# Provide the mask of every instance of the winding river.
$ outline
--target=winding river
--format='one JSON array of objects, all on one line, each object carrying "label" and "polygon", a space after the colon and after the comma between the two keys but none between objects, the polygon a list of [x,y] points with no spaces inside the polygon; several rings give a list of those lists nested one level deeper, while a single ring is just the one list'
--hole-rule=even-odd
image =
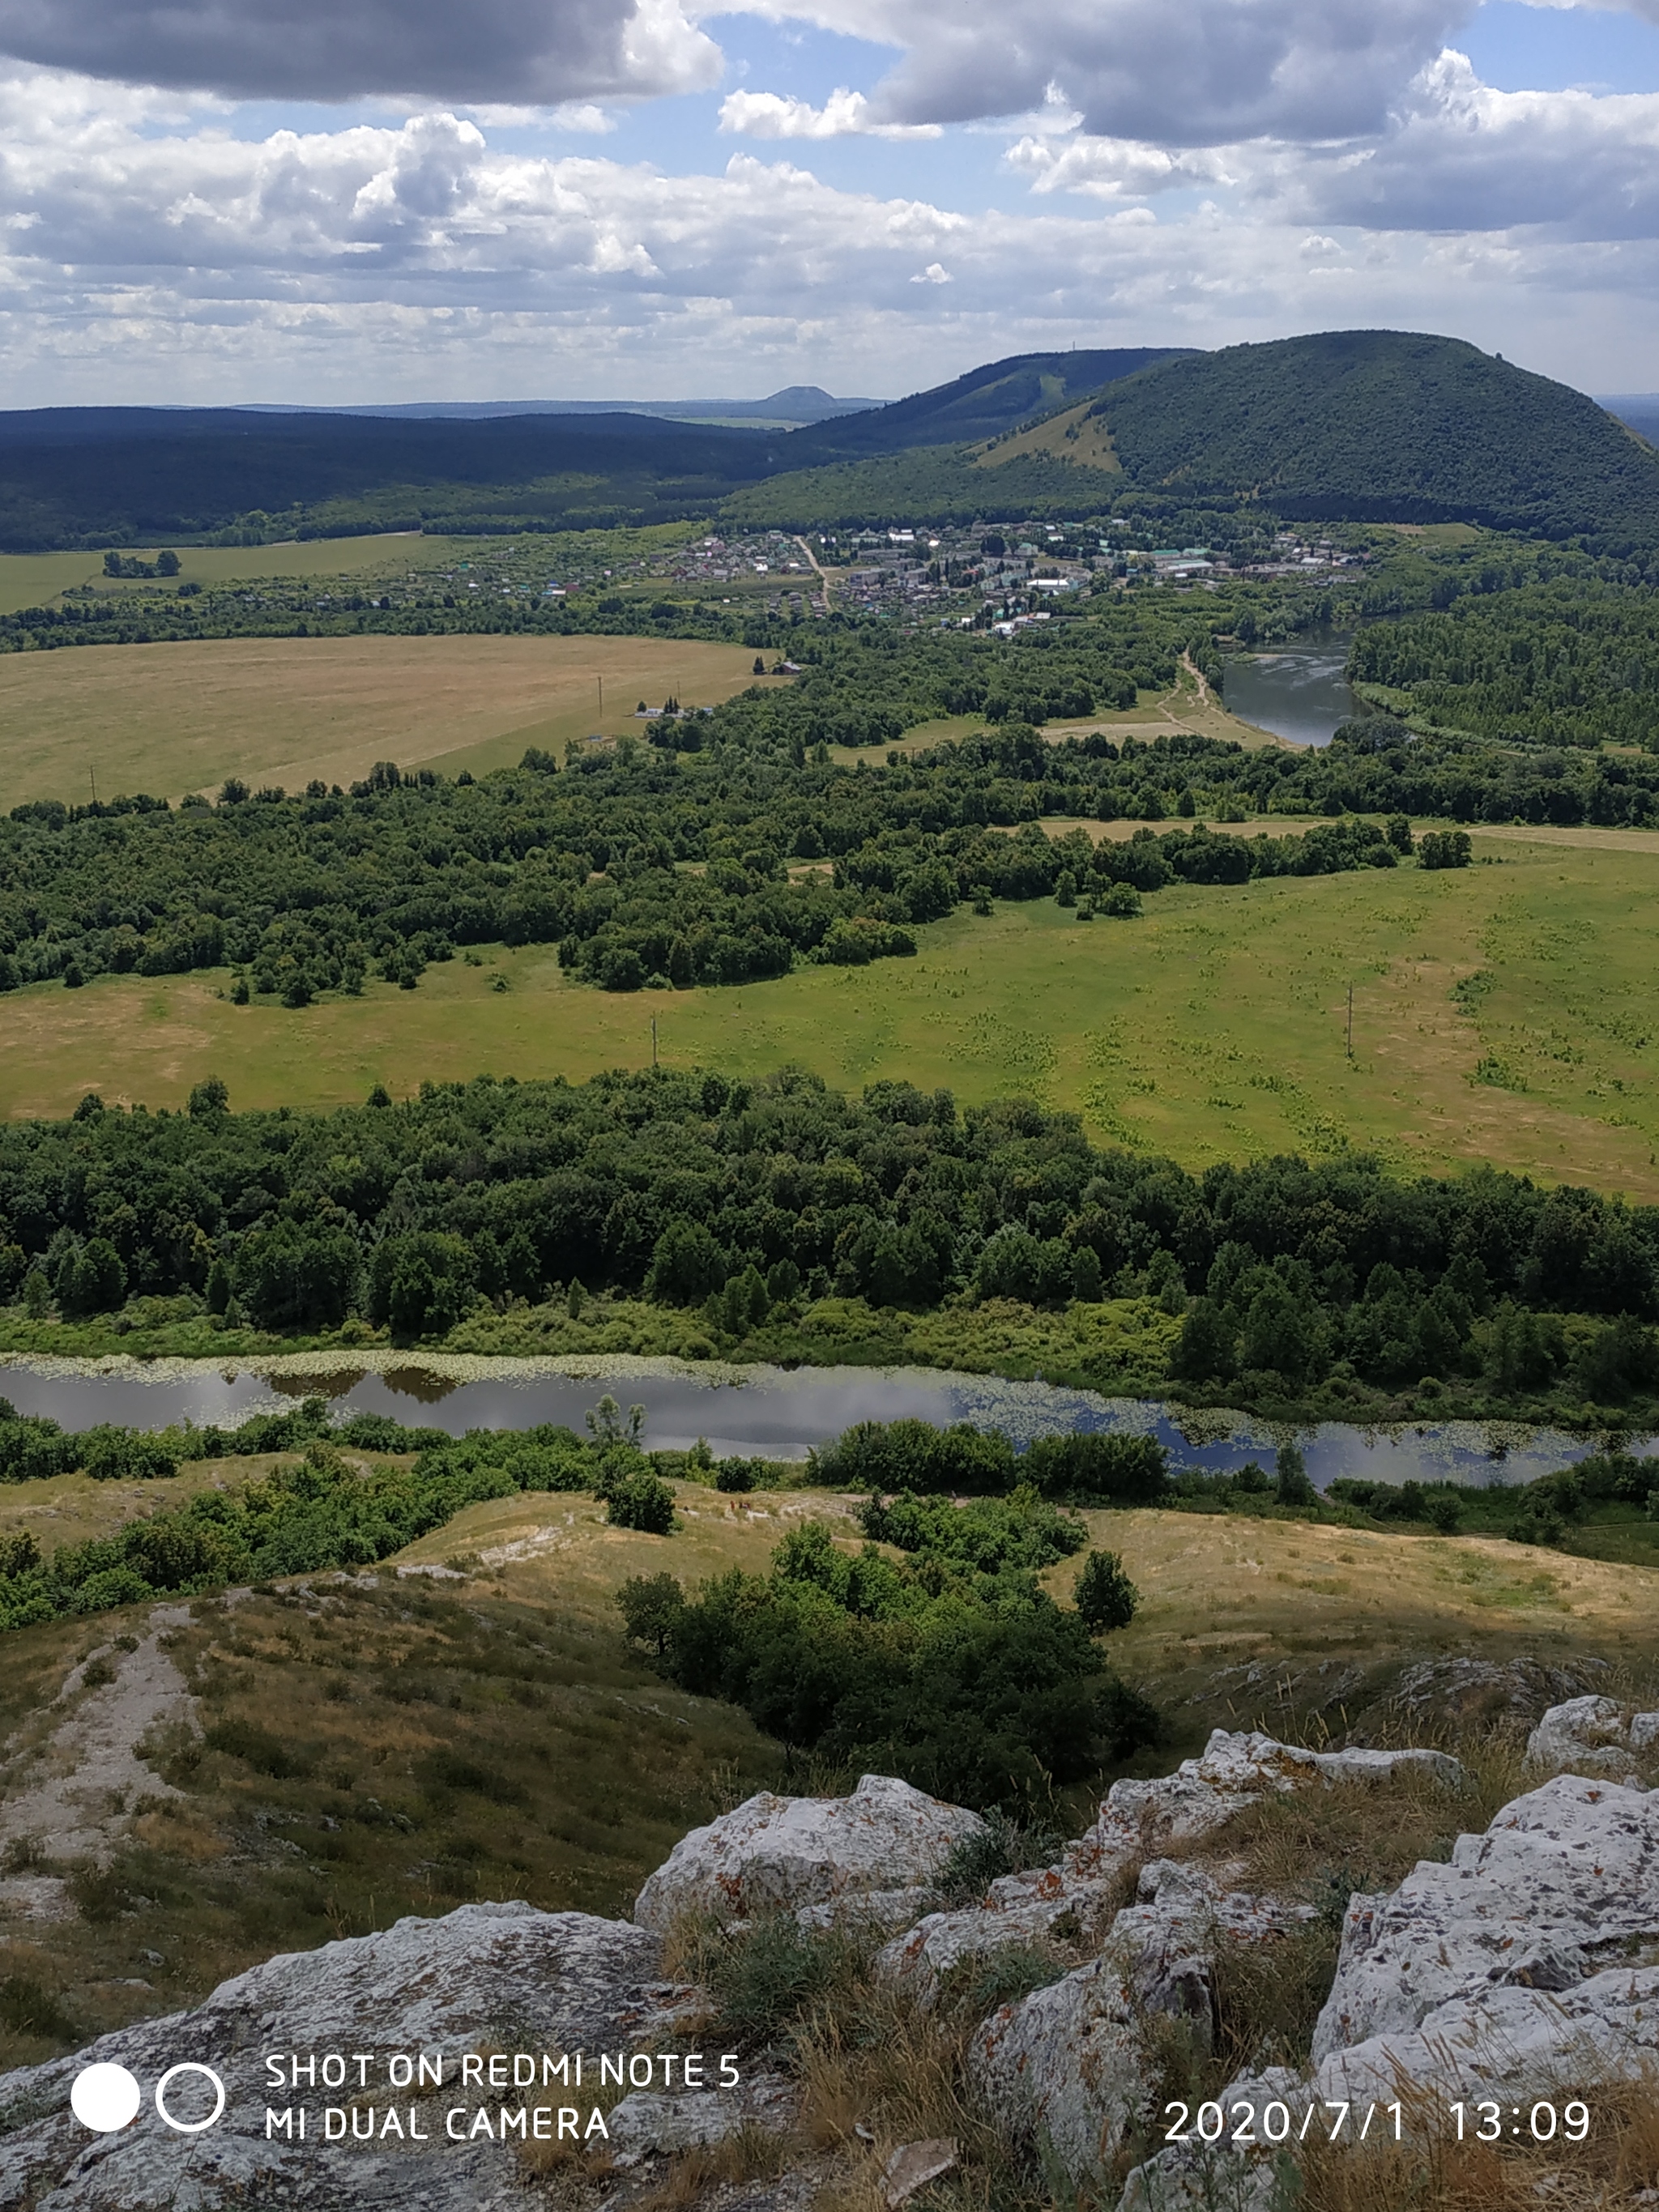
[{"label": "winding river", "polygon": [[[563,1423],[581,1433],[586,1412],[604,1392],[645,1407],[644,1439],[649,1447],[684,1449],[702,1436],[718,1455],[799,1459],[855,1422],[908,1417],[1002,1429],[1020,1448],[1039,1436],[1079,1430],[1152,1434],[1169,1449],[1173,1467],[1231,1473],[1254,1459],[1267,1464],[1288,1432],[1247,1415],[1204,1413],[1049,1384],[921,1369],[721,1367],[641,1359],[555,1363],[440,1356],[348,1361],[309,1355],[245,1365],[196,1361],[0,1361],[0,1392],[20,1413],[50,1416],[73,1431],[106,1421],[150,1430],[187,1422],[228,1426],[313,1395],[326,1397],[337,1419],[367,1411],[459,1436],[467,1430]],[[1593,1448],[1584,1438],[1501,1425],[1446,1423],[1385,1431],[1324,1422],[1297,1432],[1310,1475],[1322,1488],[1336,1476],[1518,1483],[1570,1464]]]}]

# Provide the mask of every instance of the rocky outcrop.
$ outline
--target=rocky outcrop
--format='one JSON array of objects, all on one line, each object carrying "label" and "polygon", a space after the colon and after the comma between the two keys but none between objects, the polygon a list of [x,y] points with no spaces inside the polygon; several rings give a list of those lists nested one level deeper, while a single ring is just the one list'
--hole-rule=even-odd
[{"label": "rocky outcrop", "polygon": [[1527,1758],[1531,1764],[1550,1771],[1606,1775],[1626,1781],[1636,1773],[1638,1753],[1649,1754],[1659,1742],[1659,1712],[1638,1713],[1630,1717],[1617,1700],[1604,1695],[1586,1695],[1570,1699],[1547,1711],[1527,1740]]},{"label": "rocky outcrop", "polygon": [[1448,2007],[1489,2008],[1494,1992],[1509,1988],[1557,1995],[1576,1989],[1641,1942],[1659,1935],[1659,1796],[1565,1774],[1503,1808],[1484,1835],[1459,1837],[1449,1863],[1421,1863],[1391,1895],[1351,1899],[1334,1984],[1316,2028],[1312,2053],[1316,2063],[1448,2018]]},{"label": "rocky outcrop", "polygon": [[1269,1942],[1313,1916],[1310,1908],[1227,1891],[1197,1867],[1158,1860],[1141,1870],[1135,1904],[1118,1914],[1103,1954],[1016,2004],[1003,2007],[981,2027],[974,2054],[974,2068],[993,2110],[1009,2130],[1043,2146],[1070,2176],[1084,2179],[1109,2160],[1131,2127],[1145,2118],[1149,2093],[1145,2045],[1153,2014],[1177,2021],[1198,2054],[1208,2053],[1212,2032],[1214,1957],[1222,1942]]},{"label": "rocky outcrop", "polygon": [[878,1962],[882,1969],[930,1996],[964,1960],[1013,1946],[1061,1940],[1088,1944],[1103,1937],[1123,1894],[1125,1881],[1142,1862],[1176,1844],[1191,1844],[1224,1826],[1237,1811],[1273,1793],[1307,1787],[1378,1783],[1405,1771],[1421,1771],[1449,1789],[1460,1785],[1463,1773],[1456,1760],[1439,1752],[1353,1750],[1322,1753],[1285,1745],[1261,1734],[1215,1730],[1201,1756],[1183,1762],[1173,1775],[1152,1780],[1123,1780],[1113,1784],[1095,1822],[1054,1867],[996,1880],[978,1906],[928,1916],[885,1948]]},{"label": "rocky outcrop", "polygon": [[985,1831],[976,1814],[940,1802],[895,1778],[866,1775],[848,1798],[790,1798],[763,1791],[709,1825],[690,1832],[644,1885],[635,1903],[635,1920],[642,1927],[662,1931],[683,1914],[708,1914],[727,1925],[757,1916],[810,1907],[820,1923],[830,1917],[862,1913],[881,1924],[901,1924],[936,1900],[929,1887],[957,1844]]},{"label": "rocky outcrop", "polygon": [[[1487,2100],[1525,2109],[1534,2097],[1644,2074],[1659,2060],[1659,1794],[1570,1773],[1559,1776],[1502,1808],[1484,1834],[1459,1837],[1449,1863],[1422,1862],[1392,1893],[1351,1899],[1334,1987],[1314,2032],[1312,2075],[1234,2083],[1220,2094],[1222,2108],[1281,2100],[1298,2124],[1311,2104],[1388,2105],[1413,2084],[1435,2105]],[[1191,2145],[1161,2153],[1129,2178],[1123,2212],[1168,2212],[1188,2205],[1267,2203],[1261,2154]]]},{"label": "rocky outcrop", "polygon": [[[200,2008],[109,2034],[76,2056],[0,2077],[0,2207],[55,2212],[140,2212],[174,2205],[204,2212],[250,2203],[334,2212],[483,2212],[521,2204],[515,2142],[498,2139],[494,2115],[534,2105],[580,2106],[584,2124],[593,2099],[564,2087],[463,2086],[464,2053],[616,2052],[644,2040],[678,1993],[659,1984],[658,1939],[633,1925],[574,1913],[545,1914],[520,1903],[466,1905],[440,1920],[404,1919],[382,1933],[272,1959],[220,1986]],[[93,2062],[125,2066],[145,2092],[137,2122],[118,2134],[88,2135],[68,2108],[75,2076]],[[222,2121],[198,2136],[171,2132],[150,2101],[160,2076],[177,2063],[210,2066],[223,2081],[228,2096]],[[348,2057],[343,2086],[273,2086],[265,2055],[321,2061],[331,2052]],[[436,2052],[445,2058],[441,2087],[392,2087],[392,2056]],[[332,2145],[318,2138],[326,2107],[353,2109],[371,2136]],[[268,2133],[266,2113],[309,2107],[307,2142]],[[180,2080],[168,2093],[175,2118],[192,2119],[200,2075]],[[458,2109],[465,2131],[481,2109],[492,2115],[490,2133],[447,2139],[445,2114]],[[359,2087],[356,2053],[373,2060]]]}]

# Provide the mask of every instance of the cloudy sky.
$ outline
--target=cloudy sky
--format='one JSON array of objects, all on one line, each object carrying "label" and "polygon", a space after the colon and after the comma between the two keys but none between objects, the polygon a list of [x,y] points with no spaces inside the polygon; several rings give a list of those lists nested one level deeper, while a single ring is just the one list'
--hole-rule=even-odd
[{"label": "cloudy sky", "polygon": [[1009,352],[1078,344],[1223,343],[1301,331],[1375,325],[1450,331],[1599,394],[1659,388],[1659,0],[753,0],[746,12],[699,14],[695,0],[0,0],[0,407],[71,402],[758,396],[791,382],[890,398]]}]

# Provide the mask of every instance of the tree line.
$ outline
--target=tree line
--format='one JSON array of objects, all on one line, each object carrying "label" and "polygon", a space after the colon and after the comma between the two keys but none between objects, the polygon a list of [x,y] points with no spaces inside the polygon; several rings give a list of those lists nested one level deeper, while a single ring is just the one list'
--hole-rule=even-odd
[{"label": "tree line", "polygon": [[325,1113],[229,1112],[222,1084],[199,1085],[187,1113],[109,1109],[90,1097],[70,1120],[0,1128],[0,1293],[33,1317],[117,1315],[130,1298],[164,1295],[278,1336],[368,1324],[404,1342],[440,1340],[472,1312],[605,1293],[705,1312],[734,1343],[802,1326],[816,1302],[842,1298],[918,1311],[1006,1300],[1040,1309],[1140,1297],[1176,1320],[1167,1388],[1199,1403],[1285,1405],[1322,1391],[1328,1412],[1401,1386],[1457,1393],[1487,1413],[1544,1407],[1558,1418],[1636,1419],[1659,1388],[1659,1209],[1483,1170],[1455,1178],[1395,1179],[1364,1158],[1213,1166],[1195,1176],[1172,1162],[1093,1147],[1075,1119],[1018,1099],[961,1112],[951,1095],[884,1081],[851,1098],[797,1071],[756,1083],[663,1070],[549,1084],[482,1079]]}]

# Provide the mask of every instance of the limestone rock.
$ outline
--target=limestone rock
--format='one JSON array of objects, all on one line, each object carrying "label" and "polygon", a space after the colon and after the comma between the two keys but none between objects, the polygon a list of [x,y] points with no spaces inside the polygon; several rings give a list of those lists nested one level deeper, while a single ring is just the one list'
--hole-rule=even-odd
[{"label": "limestone rock", "polygon": [[640,1890],[634,1917],[640,1926],[661,1931],[684,1911],[708,1912],[725,1923],[807,1906],[854,1907],[875,1895],[924,1887],[937,1876],[955,1845],[983,1832],[983,1822],[971,1811],[942,1802],[891,1777],[864,1776],[851,1796],[839,1799],[788,1798],[764,1791],[705,1827],[691,1831]]},{"label": "limestone rock", "polygon": [[1646,1754],[1659,1747],[1659,1711],[1634,1714],[1629,1724],[1628,1741],[1632,1751],[1639,1754]]},{"label": "limestone rock", "polygon": [[1569,1700],[1547,1710],[1528,1739],[1527,1757],[1531,1764],[1552,1770],[1626,1777],[1635,1771],[1629,1747],[1629,1732],[1620,1704],[1609,1696],[1587,1695]]},{"label": "limestone rock", "polygon": [[[75,2056],[0,2076],[0,2207],[52,2212],[228,2212],[230,2206],[303,2207],[305,2212],[500,2212],[522,2204],[513,2147],[494,2139],[445,2140],[446,2109],[510,2106],[592,2103],[560,2086],[532,2092],[459,2086],[465,2051],[615,2051],[648,2038],[672,1992],[658,1983],[658,1940],[635,1926],[577,1913],[546,1914],[523,1904],[475,1904],[436,1920],[404,1919],[386,1932],[276,1957],[222,1984],[198,2008],[115,2032]],[[137,2121],[118,2135],[89,2135],[69,2112],[70,2087],[82,2066],[111,2061],[131,2070],[145,2093]],[[170,2133],[149,2101],[161,2074],[179,2061],[213,2067],[228,2090],[223,2120],[199,2136]],[[275,2089],[267,2081],[264,2054],[375,2053],[368,2087]],[[314,2140],[324,2106],[374,2106],[377,2129],[395,2109],[404,2135],[330,2146]],[[441,2051],[446,2061],[441,2090],[390,2089],[386,2063],[392,2054]],[[309,2105],[312,2132],[305,2144],[266,2137],[265,2111]],[[417,2104],[425,2143],[410,2141],[411,2106]],[[186,2118],[192,2082],[170,2091]]]},{"label": "limestone rock", "polygon": [[1421,1769],[1453,1789],[1464,1778],[1458,1761],[1442,1753],[1423,1750],[1316,1753],[1282,1744],[1263,1734],[1216,1730],[1200,1758],[1187,1760],[1170,1777],[1114,1783],[1093,1826],[1051,1867],[1000,1878],[977,1906],[927,1916],[883,1949],[878,1967],[930,1995],[962,1961],[1018,1944],[1037,1945],[1058,1940],[1090,1945],[1103,1938],[1127,1879],[1143,1860],[1175,1843],[1193,1841],[1221,1826],[1236,1811],[1277,1790],[1385,1780],[1398,1771]]},{"label": "limestone rock", "polygon": [[1316,2028],[1312,2055],[1320,2063],[1346,2047],[1414,2031],[1446,2005],[1470,2000],[1489,2012],[1494,1991],[1508,1987],[1559,1993],[1593,1976],[1631,1942],[1659,1936],[1659,1796],[1573,1775],[1560,1775],[1502,1809],[1484,1836],[1461,1835],[1448,1864],[1421,1863],[1391,1896],[1355,1896],[1349,1905],[1334,1985]]},{"label": "limestone rock", "polygon": [[608,2126],[618,2166],[635,2166],[646,2157],[718,2145],[752,2125],[774,2134],[785,2129],[792,2120],[798,2099],[793,2085],[774,2072],[748,2073],[738,2090],[694,2090],[678,2094],[643,2090],[632,2092],[608,2114]]},{"label": "limestone rock", "polygon": [[1462,1723],[1488,1722],[1515,1728],[1535,1723],[1550,1706],[1579,1697],[1609,1672],[1607,1662],[1593,1658],[1575,1659],[1571,1664],[1548,1663],[1529,1654],[1503,1662],[1466,1656],[1435,1657],[1417,1662],[1402,1672],[1386,1703],[1394,1717],[1412,1725],[1445,1720]]},{"label": "limestone rock", "polygon": [[1222,1942],[1269,1942],[1311,1916],[1311,1909],[1222,1890],[1211,1876],[1192,1865],[1161,1860],[1142,1869],[1136,1905],[1119,1913],[1102,1956],[993,2016],[979,2029],[972,2063],[988,2101],[1004,2125],[1030,2140],[1045,2141],[1070,2179],[1080,2181],[1098,2172],[1146,2108],[1149,2092],[1143,2045],[1144,2022],[1157,2013],[1183,2021],[1196,2048],[1207,2049],[1212,2031],[1213,1958]]},{"label": "limestone rock", "polygon": [[1273,1793],[1316,1784],[1383,1782],[1400,1771],[1419,1768],[1449,1788],[1462,1784],[1463,1770],[1450,1755],[1430,1750],[1385,1751],[1352,1748],[1329,1753],[1285,1745],[1259,1732],[1237,1733],[1217,1729],[1199,1759],[1185,1760],[1172,1776],[1146,1781],[1124,1779],[1113,1785],[1094,1826],[1071,1853],[1082,1871],[1091,1852],[1100,1860],[1139,1856],[1176,1841],[1190,1841],[1223,1825],[1236,1811]]},{"label": "limestone rock", "polygon": [[960,2148],[955,2138],[939,2138],[910,2142],[899,2146],[888,2159],[883,2170],[882,2191],[889,2212],[894,2212],[922,2188],[952,2171],[957,2164]]}]

